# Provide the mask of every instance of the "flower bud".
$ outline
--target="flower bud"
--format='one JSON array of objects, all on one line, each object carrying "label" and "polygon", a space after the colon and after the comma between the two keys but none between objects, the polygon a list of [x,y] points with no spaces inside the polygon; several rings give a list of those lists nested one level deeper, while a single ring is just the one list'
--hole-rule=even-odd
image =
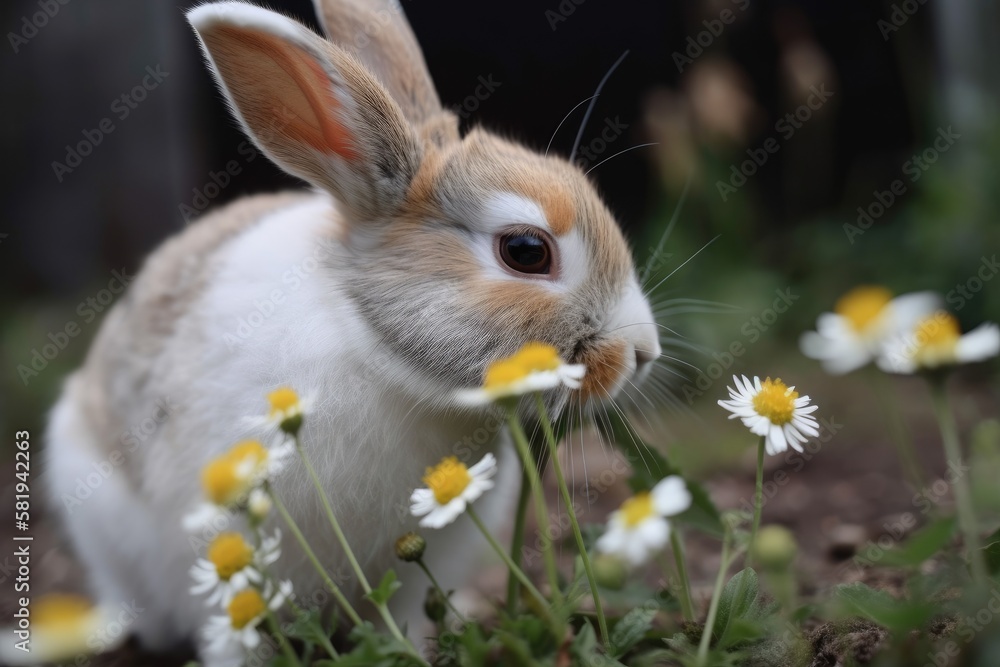
[{"label": "flower bud", "polygon": [[282,431],[292,436],[295,436],[301,428],[303,421],[303,415],[299,413],[283,420],[279,426]]},{"label": "flower bud", "polygon": [[603,587],[610,590],[621,590],[625,585],[628,572],[624,562],[619,558],[610,554],[600,554],[594,559],[593,564],[595,577],[598,584]]},{"label": "flower bud", "polygon": [[768,525],[759,530],[753,549],[753,560],[760,565],[762,569],[775,571],[787,569],[795,559],[797,552],[797,545],[791,532],[783,526],[777,525]]},{"label": "flower bud", "polygon": [[421,560],[426,548],[426,541],[419,535],[413,532],[409,532],[398,538],[395,544],[395,549],[397,557],[402,560],[408,562],[415,562]]},{"label": "flower bud", "polygon": [[248,500],[247,509],[251,517],[254,521],[261,522],[267,517],[272,508],[272,502],[268,494],[260,489],[256,489],[250,493]]},{"label": "flower bud", "polygon": [[427,617],[433,622],[438,623],[444,619],[447,613],[447,602],[442,594],[434,587],[429,587],[424,604],[424,611]]}]

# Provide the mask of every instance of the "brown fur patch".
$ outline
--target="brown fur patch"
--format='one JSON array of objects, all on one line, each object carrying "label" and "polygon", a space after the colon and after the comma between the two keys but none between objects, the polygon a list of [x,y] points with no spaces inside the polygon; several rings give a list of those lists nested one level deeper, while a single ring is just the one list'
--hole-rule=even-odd
[{"label": "brown fur patch", "polygon": [[523,175],[511,184],[514,190],[539,203],[545,214],[552,232],[558,236],[564,235],[571,230],[574,224],[576,213],[572,196],[564,185],[552,176],[551,171],[538,168],[529,168]]},{"label": "brown fur patch", "polygon": [[619,339],[611,339],[588,347],[577,361],[584,364],[587,368],[580,391],[582,400],[605,398],[609,396],[611,391],[627,368],[625,356],[627,347],[626,341]]}]

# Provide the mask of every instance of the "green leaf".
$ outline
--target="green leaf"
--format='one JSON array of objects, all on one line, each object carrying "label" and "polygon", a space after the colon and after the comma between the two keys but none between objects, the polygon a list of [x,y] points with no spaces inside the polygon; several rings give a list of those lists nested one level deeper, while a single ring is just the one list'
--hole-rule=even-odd
[{"label": "green leaf", "polygon": [[733,645],[737,642],[736,623],[742,619],[755,620],[759,615],[759,609],[757,603],[759,592],[759,582],[756,572],[751,568],[746,568],[733,576],[725,586],[720,597],[718,613],[712,632],[719,646]]},{"label": "green leaf", "polygon": [[308,642],[318,643],[325,639],[328,639],[330,635],[323,629],[319,612],[314,610],[301,612],[292,622],[282,629],[286,637],[299,639]]},{"label": "green leaf", "polygon": [[596,633],[593,627],[590,623],[584,622],[578,631],[570,646],[571,652],[575,657],[582,659],[586,656],[590,656],[596,649],[597,644]]},{"label": "green leaf", "polygon": [[461,664],[469,666],[487,665],[490,647],[483,636],[482,631],[475,623],[469,623],[457,640],[464,650],[461,653]]},{"label": "green leaf", "polygon": [[621,657],[637,644],[651,627],[658,610],[656,609],[640,608],[633,609],[624,615],[615,625],[611,632],[610,639],[612,656]]},{"label": "green leaf", "polygon": [[835,588],[835,594],[847,607],[850,611],[897,632],[906,632],[921,627],[934,613],[934,607],[926,603],[898,600],[883,591],[875,590],[861,583],[841,584]]},{"label": "green leaf", "polygon": [[882,559],[880,564],[901,567],[916,567],[937,553],[949,543],[955,531],[956,523],[953,518],[945,518],[933,522],[916,532],[903,544],[886,552]]},{"label": "green leaf", "polygon": [[391,597],[402,585],[398,580],[394,570],[391,569],[386,572],[378,586],[369,593],[366,597],[377,605],[385,605]]}]

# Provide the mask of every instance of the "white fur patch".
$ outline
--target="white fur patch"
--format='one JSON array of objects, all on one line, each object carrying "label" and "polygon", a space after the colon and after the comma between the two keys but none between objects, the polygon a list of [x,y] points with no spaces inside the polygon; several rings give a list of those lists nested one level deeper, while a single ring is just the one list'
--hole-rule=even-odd
[{"label": "white fur patch", "polygon": [[657,328],[648,301],[634,277],[629,282],[624,293],[610,313],[608,319],[603,328],[607,332],[612,332],[625,339],[631,348],[628,361],[630,364],[634,363],[635,351],[637,350],[654,359],[660,356],[661,350]]},{"label": "white fur patch", "polygon": [[491,230],[496,230],[508,225],[519,224],[525,224],[539,227],[551,234],[552,230],[541,207],[533,200],[508,192],[499,192],[489,197],[483,204],[483,210],[480,221]]},{"label": "white fur patch", "polygon": [[[559,237],[555,236],[541,206],[531,199],[508,192],[498,192],[486,199],[478,216],[470,224],[483,234],[476,239],[473,250],[483,269],[484,273],[490,280],[529,281],[560,292],[574,290],[586,280],[590,267],[589,255],[579,231],[575,228]],[[518,225],[530,225],[546,232],[557,248],[559,267],[559,277],[554,280],[541,280],[528,276],[523,277],[512,274],[501,266],[494,250],[494,235],[504,228]]]},{"label": "white fur patch", "polygon": [[226,25],[257,30],[279,37],[293,43],[304,45],[302,38],[303,27],[298,23],[282,15],[260,7],[240,2],[221,2],[202,5],[194,8],[187,13],[188,20],[197,31],[207,30],[220,25]]}]

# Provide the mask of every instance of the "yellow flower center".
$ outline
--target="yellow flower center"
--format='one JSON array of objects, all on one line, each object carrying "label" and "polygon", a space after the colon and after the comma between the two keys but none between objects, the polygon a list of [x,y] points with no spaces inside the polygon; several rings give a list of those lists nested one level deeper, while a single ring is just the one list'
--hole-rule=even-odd
[{"label": "yellow flower center", "polygon": [[861,286],[852,290],[840,298],[835,305],[835,312],[848,320],[856,331],[863,332],[876,322],[884,309],[892,298],[892,293],[886,288],[879,286]]},{"label": "yellow flower center", "polygon": [[495,389],[504,387],[516,381],[524,378],[529,372],[527,369],[517,362],[510,360],[502,360],[493,363],[488,367],[485,378],[484,387],[488,389]]},{"label": "yellow flower center", "polygon": [[652,497],[649,492],[640,492],[625,501],[620,508],[621,516],[626,526],[632,528],[636,526],[645,520],[655,515]]},{"label": "yellow flower center", "polygon": [[255,467],[268,458],[268,450],[261,442],[254,440],[246,440],[238,443],[231,448],[226,456],[239,463],[248,463]]},{"label": "yellow flower center", "polygon": [[512,356],[496,361],[489,366],[485,376],[484,385],[485,389],[497,389],[505,387],[535,372],[556,370],[562,363],[557,350],[552,346],[544,343],[534,342],[529,342]]},{"label": "yellow flower center", "polygon": [[93,607],[88,600],[80,596],[64,594],[51,594],[40,598],[31,605],[30,611],[35,627],[50,631],[69,632],[71,628],[85,621],[93,612]]},{"label": "yellow flower center", "polygon": [[529,371],[549,371],[557,369],[562,363],[557,350],[552,346],[544,343],[534,342],[528,342],[510,359],[520,364]]},{"label": "yellow flower center", "polygon": [[918,364],[925,366],[934,366],[954,361],[956,345],[961,336],[960,326],[956,318],[948,313],[940,310],[932,316],[924,320],[915,328],[913,340],[916,346],[913,355]]},{"label": "yellow flower center", "polygon": [[753,407],[758,414],[767,418],[775,425],[783,425],[791,421],[795,410],[795,401],[799,395],[796,391],[789,389],[780,379],[772,380],[768,377],[762,384],[761,390],[753,397]]},{"label": "yellow flower center", "polygon": [[436,466],[432,468],[427,468],[423,481],[433,493],[436,500],[440,505],[444,505],[460,495],[467,487],[472,480],[466,466],[458,461],[456,457],[452,456],[444,459]]},{"label": "yellow flower center", "polygon": [[209,462],[202,470],[202,483],[205,494],[210,501],[218,505],[227,505],[235,502],[249,490],[248,486],[256,473],[267,459],[268,451],[259,441],[247,440],[236,444],[225,454]]},{"label": "yellow flower center", "polygon": [[238,499],[245,486],[244,480],[237,473],[237,466],[235,462],[227,458],[223,457],[212,461],[203,468],[201,477],[203,489],[207,498],[213,503],[219,505],[226,505]]},{"label": "yellow flower center", "polygon": [[286,387],[282,387],[268,394],[267,399],[270,405],[270,415],[272,418],[278,415],[285,414],[298,408],[299,398],[296,392],[290,388]]},{"label": "yellow flower center", "polygon": [[242,629],[251,623],[266,611],[266,604],[259,592],[255,589],[249,588],[234,595],[227,608],[232,627],[238,630]]},{"label": "yellow flower center", "polygon": [[207,552],[207,558],[215,567],[220,579],[227,581],[235,574],[251,564],[253,557],[253,549],[243,538],[241,534],[233,532],[221,533],[210,545]]}]

